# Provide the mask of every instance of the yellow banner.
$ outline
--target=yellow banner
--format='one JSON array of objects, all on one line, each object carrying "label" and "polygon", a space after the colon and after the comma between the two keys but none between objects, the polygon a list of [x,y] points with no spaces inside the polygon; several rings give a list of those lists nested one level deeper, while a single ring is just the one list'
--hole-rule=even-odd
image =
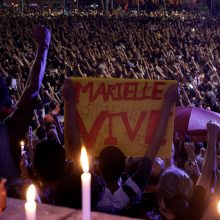
[{"label": "yellow banner", "polygon": [[[85,78],[72,78],[74,84],[76,96],[77,117],[80,130],[81,140],[89,151],[90,155],[98,155],[103,148],[110,145],[114,145],[121,149],[126,156],[143,156],[147,148],[151,141],[160,118],[160,117],[164,94],[170,85],[176,83],[176,81],[172,81],[121,79],[86,78]],[[174,109],[172,109],[169,119],[168,127],[159,155],[164,158],[170,158],[171,149],[173,134]]]}]

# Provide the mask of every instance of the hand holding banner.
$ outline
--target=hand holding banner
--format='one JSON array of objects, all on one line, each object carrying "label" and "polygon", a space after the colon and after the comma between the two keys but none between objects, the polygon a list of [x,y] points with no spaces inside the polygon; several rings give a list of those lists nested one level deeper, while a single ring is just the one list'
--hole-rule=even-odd
[{"label": "hand holding banner", "polygon": [[[98,155],[103,148],[109,145],[118,146],[126,156],[143,156],[143,155],[151,141],[160,118],[160,116],[164,95],[167,90],[172,84],[176,84],[176,81],[172,81],[121,79],[86,78],[72,78],[75,89],[75,102],[77,110],[76,112],[80,131],[81,139],[89,151],[91,155]],[[171,110],[169,119],[168,126],[162,145],[159,155],[165,158],[169,158],[170,156],[173,133],[174,109]]]}]

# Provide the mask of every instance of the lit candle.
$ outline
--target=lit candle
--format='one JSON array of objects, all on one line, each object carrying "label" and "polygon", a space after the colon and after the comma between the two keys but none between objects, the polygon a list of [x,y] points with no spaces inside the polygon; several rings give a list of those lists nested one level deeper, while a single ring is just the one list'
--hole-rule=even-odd
[{"label": "lit candle", "polygon": [[220,201],[219,199],[217,207],[218,209],[219,215],[220,213]]},{"label": "lit candle", "polygon": [[22,141],[20,142],[21,150],[21,156],[24,152],[24,141]]},{"label": "lit candle", "polygon": [[36,220],[36,202],[35,204],[36,191],[35,186],[32,184],[31,184],[28,189],[26,194],[26,198],[27,202],[25,204],[25,208],[26,220]]},{"label": "lit candle", "polygon": [[82,189],[82,220],[90,220],[91,218],[91,175],[89,172],[89,163],[87,153],[85,147],[82,147],[81,150],[81,163],[83,170],[83,174],[81,175]]}]

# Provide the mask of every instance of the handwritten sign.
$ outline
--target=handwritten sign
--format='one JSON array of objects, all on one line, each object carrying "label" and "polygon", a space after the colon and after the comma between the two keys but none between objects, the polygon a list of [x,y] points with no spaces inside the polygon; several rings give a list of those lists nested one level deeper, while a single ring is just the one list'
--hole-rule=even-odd
[{"label": "handwritten sign", "polygon": [[[77,117],[80,129],[81,139],[89,151],[90,155],[98,155],[103,148],[107,146],[112,145],[119,147],[126,156],[143,156],[147,148],[151,142],[160,118],[164,94],[171,84],[175,84],[175,81],[142,80],[126,79],[114,79],[92,78],[72,78],[74,84],[76,96]],[[169,118],[168,128],[159,155],[165,158],[169,158],[170,156],[173,133],[174,110],[173,108]]]}]

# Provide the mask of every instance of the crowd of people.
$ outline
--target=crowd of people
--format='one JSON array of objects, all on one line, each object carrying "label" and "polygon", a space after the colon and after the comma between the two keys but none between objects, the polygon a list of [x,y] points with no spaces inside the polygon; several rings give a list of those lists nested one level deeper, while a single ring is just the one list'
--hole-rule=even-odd
[{"label": "crowd of people", "polygon": [[[156,12],[137,16],[132,13],[111,16],[92,13],[80,13],[73,16],[30,14],[20,17],[1,12],[0,21],[0,105],[0,176],[7,179],[8,196],[24,198],[24,187],[33,181],[38,188],[39,202],[81,209],[81,190],[80,177],[81,171],[77,163],[80,152],[80,134],[77,123],[72,80],[67,78],[74,76],[81,77],[124,78],[164,80],[176,80],[179,85],[170,87],[164,96],[162,114],[152,141],[142,158],[126,158],[120,150],[113,146],[106,147],[97,158],[93,158],[91,170],[92,174],[92,210],[149,219],[201,219],[203,215],[209,215],[208,202],[219,195],[219,172],[220,164],[216,157],[219,153],[217,146],[220,125],[216,122],[207,122],[207,143],[190,143],[190,137],[186,137],[184,142],[175,139],[170,164],[165,163],[163,159],[156,157],[165,134],[170,110],[173,105],[197,107],[220,113],[220,20],[216,17],[190,14],[186,12]],[[63,126],[64,102],[66,107],[65,112],[69,120],[65,122],[65,139]],[[18,142],[25,137],[26,146],[22,153]],[[65,141],[71,148],[62,148]]]}]

